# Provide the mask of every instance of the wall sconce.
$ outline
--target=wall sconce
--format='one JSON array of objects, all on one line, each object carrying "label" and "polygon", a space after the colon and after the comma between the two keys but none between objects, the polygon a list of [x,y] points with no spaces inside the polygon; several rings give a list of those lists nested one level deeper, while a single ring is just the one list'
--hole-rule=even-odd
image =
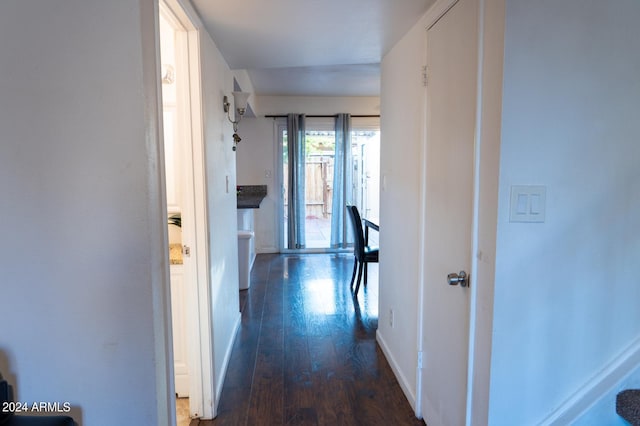
[{"label": "wall sconce", "polygon": [[246,92],[238,92],[234,91],[232,94],[234,98],[234,104],[236,111],[235,120],[231,118],[230,113],[230,104],[227,96],[223,96],[223,108],[227,115],[228,119],[233,125],[234,134],[233,135],[234,144],[233,149],[235,152],[237,144],[242,140],[237,133],[238,123],[240,122],[246,111],[247,103],[250,93]]}]

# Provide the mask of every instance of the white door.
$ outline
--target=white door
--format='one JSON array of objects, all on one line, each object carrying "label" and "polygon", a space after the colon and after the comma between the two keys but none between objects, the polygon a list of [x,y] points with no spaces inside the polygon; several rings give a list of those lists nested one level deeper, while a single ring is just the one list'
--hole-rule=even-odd
[{"label": "white door", "polygon": [[[167,190],[168,210],[172,214],[172,198],[177,203],[175,212],[180,212],[182,220],[181,243],[185,249],[182,257],[183,265],[178,268],[172,267],[171,286],[173,323],[175,388],[178,396],[189,396],[189,411],[191,417],[215,418],[214,406],[209,401],[215,401],[214,390],[215,379],[209,366],[213,365],[212,356],[212,332],[210,324],[211,300],[209,293],[207,228],[206,189],[201,112],[201,85],[198,31],[180,3],[173,0],[160,0],[160,43],[163,68],[163,109],[165,113],[165,144],[174,156],[174,191]],[[171,168],[166,167],[169,180]],[[183,270],[181,274],[174,274],[179,269]],[[173,137],[173,145],[167,142]]]},{"label": "white door", "polygon": [[187,317],[186,292],[184,286],[185,282],[184,280],[183,265],[170,265],[171,294],[172,316],[173,344],[174,367],[175,381],[175,391],[178,397],[188,397],[190,384],[189,379],[189,367],[188,362],[189,356],[187,338]]},{"label": "white door", "polygon": [[476,103],[477,49],[477,0],[460,0],[427,30],[427,107],[425,235],[423,322],[423,358],[421,407],[424,420],[431,426],[456,426],[465,424],[467,391],[470,289],[460,284],[452,285],[448,283],[448,274],[470,271],[471,262],[474,170],[474,142]]},{"label": "white door", "polygon": [[[189,125],[184,118],[184,108],[182,80],[176,79],[176,70],[182,71],[178,58],[177,33],[171,21],[173,17],[163,10],[160,14],[160,31],[162,71],[163,119],[167,205],[168,215],[183,215],[181,228],[170,228],[169,244],[184,244],[191,221],[186,216],[187,189],[186,181],[183,177],[188,169],[187,158],[184,154],[187,150],[185,145],[190,141],[184,129]],[[194,268],[189,256],[183,256],[183,265],[170,265],[173,337],[175,385],[176,394],[180,397],[188,397],[190,385],[189,376],[189,351],[187,335],[187,293],[185,275],[190,278],[192,274],[188,273]]]}]

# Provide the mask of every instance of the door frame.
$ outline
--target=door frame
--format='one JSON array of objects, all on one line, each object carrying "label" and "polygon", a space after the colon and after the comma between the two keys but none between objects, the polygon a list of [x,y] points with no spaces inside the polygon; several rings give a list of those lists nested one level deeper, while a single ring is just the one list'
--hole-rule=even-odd
[{"label": "door frame", "polygon": [[[483,71],[486,68],[484,50],[486,35],[485,26],[487,2],[496,3],[490,13],[489,18],[499,17],[504,11],[504,0],[477,0],[477,21],[476,110],[475,120],[473,174],[471,244],[469,319],[469,335],[467,365],[466,412],[465,425],[486,424],[489,398],[489,369],[491,342],[490,338],[492,309],[482,311],[478,310],[479,292],[493,294],[493,273],[488,274],[482,270],[483,278],[490,278],[490,282],[482,282],[478,280],[480,258],[482,254],[479,248],[480,218],[481,213],[492,213],[496,208],[497,199],[491,209],[487,209],[486,202],[492,200],[493,194],[486,194],[480,190],[491,182],[484,183],[487,176],[481,172],[497,157],[490,155],[484,155],[485,149],[482,144],[491,145],[491,141],[485,142],[488,137],[499,136],[499,130],[495,130],[495,117],[486,118],[484,114],[495,105],[485,105],[483,97],[483,84],[491,84],[496,82],[485,77]],[[421,237],[419,255],[423,260],[426,250],[426,230],[427,224],[425,219],[426,203],[426,160],[428,101],[428,85],[423,93],[422,160],[420,175],[421,185],[421,219],[419,233]],[[427,275],[423,263],[420,261],[419,272],[417,344],[418,354],[417,358],[421,361],[424,348],[423,339]],[[426,65],[427,53],[428,30],[440,20],[460,0],[437,0],[435,4],[429,9],[424,19],[424,48],[422,53]],[[423,417],[422,397],[423,377],[421,362],[419,360],[416,370],[416,394],[415,415],[419,418]],[[493,240],[494,253],[486,253],[495,255],[495,231],[493,236],[482,241],[490,246]],[[476,368],[482,369],[482,379],[477,379]],[[478,338],[487,341],[482,345],[477,344]],[[488,124],[488,132],[483,127],[484,123]],[[425,64],[425,78],[428,78]],[[501,81],[501,73],[497,78]],[[479,285],[483,285],[483,289],[479,289]]]},{"label": "door frame", "polygon": [[[176,31],[176,68],[188,69],[187,73],[176,73],[177,83],[189,89],[178,94],[179,102],[187,107],[178,112],[178,120],[186,125],[180,126],[184,145],[182,168],[183,184],[183,203],[182,207],[183,225],[182,230],[183,244],[189,247],[191,252],[190,261],[185,263],[185,284],[187,303],[187,319],[190,384],[189,407],[190,416],[208,419],[215,417],[215,380],[213,366],[211,311],[211,301],[209,287],[209,254],[206,179],[202,101],[200,46],[200,20],[190,4],[181,0],[159,0],[159,13],[168,18]],[[173,365],[169,366],[173,370]]]}]

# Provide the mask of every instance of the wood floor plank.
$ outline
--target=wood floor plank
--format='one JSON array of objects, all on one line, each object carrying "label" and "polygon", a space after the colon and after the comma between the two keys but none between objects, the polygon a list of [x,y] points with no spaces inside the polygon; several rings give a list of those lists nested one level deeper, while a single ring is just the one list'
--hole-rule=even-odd
[{"label": "wood floor plank", "polygon": [[424,425],[423,421],[416,419],[375,339],[378,320],[377,265],[370,265],[368,287],[362,287],[356,299],[349,288],[353,263],[353,255],[258,255],[252,271],[251,286],[243,295],[241,328],[236,338],[223,389],[216,419],[194,423],[202,426],[239,425]]}]

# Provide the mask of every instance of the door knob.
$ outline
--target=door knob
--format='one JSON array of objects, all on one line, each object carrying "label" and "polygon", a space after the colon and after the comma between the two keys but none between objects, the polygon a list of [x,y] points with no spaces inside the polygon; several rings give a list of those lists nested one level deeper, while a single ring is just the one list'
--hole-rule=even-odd
[{"label": "door knob", "polygon": [[462,287],[467,287],[469,284],[468,278],[469,278],[465,271],[461,271],[458,273],[451,273],[447,275],[447,281],[449,285],[458,285],[458,284]]}]

